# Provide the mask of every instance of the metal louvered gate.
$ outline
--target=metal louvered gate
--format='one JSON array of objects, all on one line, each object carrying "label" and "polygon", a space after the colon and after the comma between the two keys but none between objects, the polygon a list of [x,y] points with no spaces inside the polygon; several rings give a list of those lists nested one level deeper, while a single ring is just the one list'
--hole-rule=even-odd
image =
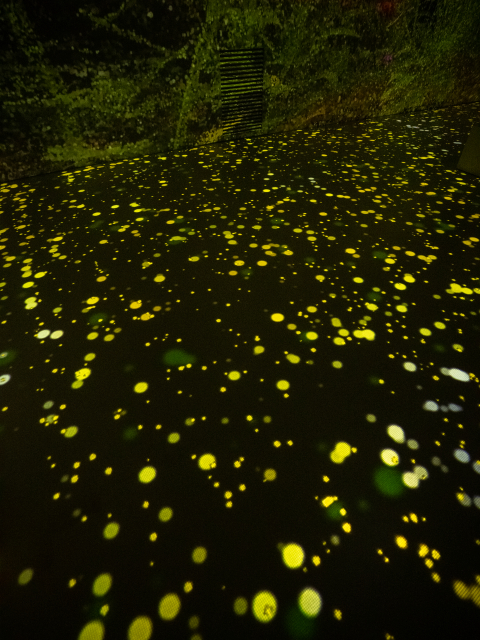
[{"label": "metal louvered gate", "polygon": [[223,139],[239,138],[260,135],[263,121],[263,86],[264,64],[264,49],[259,47],[254,49],[228,50],[220,51],[221,93],[221,119],[223,131]]}]

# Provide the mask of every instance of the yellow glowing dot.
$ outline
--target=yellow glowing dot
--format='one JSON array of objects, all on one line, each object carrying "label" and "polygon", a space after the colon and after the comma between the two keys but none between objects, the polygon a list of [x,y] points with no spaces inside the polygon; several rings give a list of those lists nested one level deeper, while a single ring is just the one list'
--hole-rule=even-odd
[{"label": "yellow glowing dot", "polygon": [[216,459],[214,455],[210,454],[203,454],[205,455],[201,456],[198,462],[198,466],[203,470],[208,470],[212,469],[216,467]]},{"label": "yellow glowing dot", "polygon": [[153,630],[153,625],[151,620],[146,616],[139,616],[133,620],[128,629],[127,634],[127,640],[150,640]]},{"label": "yellow glowing dot", "polygon": [[406,289],[406,285],[402,283],[395,283],[394,287],[399,290],[404,290]]},{"label": "yellow glowing dot", "polygon": [[280,313],[275,313],[271,315],[271,319],[275,322],[280,322],[284,320],[284,315]]},{"label": "yellow glowing dot", "polygon": [[267,264],[267,262],[262,260],[263,261],[258,261],[257,264],[259,266],[266,266]]},{"label": "yellow glowing dot", "polygon": [[367,329],[366,328],[363,332],[363,337],[370,341],[376,340],[375,339],[375,332],[371,330]]},{"label": "yellow glowing dot", "polygon": [[356,283],[362,283],[364,282],[363,278],[359,277],[355,277],[354,279],[353,277],[353,281]]},{"label": "yellow glowing dot", "polygon": [[340,456],[344,457],[349,456],[351,453],[351,448],[349,444],[345,442],[338,442],[336,445],[335,449]]},{"label": "yellow glowing dot", "polygon": [[427,545],[425,544],[420,544],[419,547],[418,553],[420,557],[424,557],[429,553],[429,549]]},{"label": "yellow glowing dot", "polygon": [[432,335],[432,333],[429,329],[425,328],[420,328],[419,331],[422,335],[428,336]]},{"label": "yellow glowing dot", "polygon": [[165,276],[160,274],[161,275],[157,275],[154,279],[155,282],[163,282],[165,280]]},{"label": "yellow glowing dot", "polygon": [[469,598],[470,596],[470,590],[468,586],[460,580],[457,580],[453,582],[453,588],[455,592],[458,597],[465,600]]},{"label": "yellow glowing dot", "polygon": [[248,609],[248,601],[245,599],[247,598],[239,597],[234,601],[234,612],[238,615],[244,615],[247,613]]},{"label": "yellow glowing dot", "polygon": [[289,362],[296,364],[300,362],[300,357],[293,354],[288,354],[286,357]]},{"label": "yellow glowing dot", "polygon": [[311,313],[315,313],[317,311],[317,307],[313,306],[308,306],[307,309],[308,312]]},{"label": "yellow glowing dot", "polygon": [[74,426],[69,426],[65,431],[64,435],[66,438],[70,438],[75,436],[78,432],[78,427]]},{"label": "yellow glowing dot", "polygon": [[240,379],[241,375],[240,372],[236,371],[232,371],[228,374],[228,378],[233,381],[236,380]]},{"label": "yellow glowing dot", "polygon": [[356,249],[350,248],[348,248],[344,251],[347,253],[352,254],[356,253]]},{"label": "yellow glowing dot", "polygon": [[395,539],[396,544],[401,548],[404,549],[406,549],[408,545],[406,538],[402,536],[397,536]]},{"label": "yellow glowing dot", "polygon": [[436,328],[441,329],[445,329],[446,327],[446,325],[444,323],[440,322],[435,322],[434,325]]},{"label": "yellow glowing dot", "polygon": [[340,329],[338,332],[340,336],[345,337],[349,336],[349,331],[345,329]]},{"label": "yellow glowing dot", "polygon": [[362,330],[355,330],[353,333],[353,335],[357,338],[363,338],[364,336],[364,331]]},{"label": "yellow glowing dot", "polygon": [[140,471],[138,475],[140,482],[144,483],[148,483],[154,480],[156,476],[156,472],[155,468],[151,466],[146,466],[148,467],[145,467]]},{"label": "yellow glowing dot", "polygon": [[[406,274],[404,277],[404,280],[409,283],[411,283],[415,282],[415,278],[411,275],[410,274]],[[409,254],[409,252],[406,253]]]},{"label": "yellow glowing dot", "polygon": [[110,590],[112,583],[112,577],[109,573],[105,573],[98,576],[93,583],[92,592],[95,596],[99,597],[103,596]]},{"label": "yellow glowing dot", "polygon": [[206,548],[202,547],[196,547],[192,553],[192,558],[193,562],[197,564],[201,564],[206,560],[207,556],[207,552]]},{"label": "yellow glowing dot", "polygon": [[286,380],[279,380],[276,384],[277,388],[280,390],[286,390],[290,388],[290,383]]},{"label": "yellow glowing dot", "polygon": [[253,352],[254,350],[254,354],[257,355],[263,353],[265,350],[266,349],[262,346],[255,346]]},{"label": "yellow glowing dot", "polygon": [[333,367],[338,369],[343,367],[343,365],[341,361],[333,361],[332,364]]},{"label": "yellow glowing dot", "polygon": [[103,640],[105,636],[105,628],[102,622],[98,620],[96,620],[86,624],[81,631],[79,637],[78,635],[78,640]]},{"label": "yellow glowing dot", "polygon": [[301,567],[304,561],[305,554],[301,546],[293,543],[284,546],[282,550],[283,561],[287,567],[293,569]]},{"label": "yellow glowing dot", "polygon": [[403,313],[407,312],[408,309],[407,306],[403,305],[397,305],[395,309],[401,313]]},{"label": "yellow glowing dot", "polygon": [[334,612],[334,616],[337,620],[341,620],[342,618],[342,614],[341,610],[335,609]]},{"label": "yellow glowing dot", "polygon": [[334,344],[341,346],[341,345],[345,345],[345,341],[344,338],[340,337],[337,337],[333,339]]},{"label": "yellow glowing dot", "polygon": [[34,574],[34,573],[33,569],[29,568],[24,570],[20,573],[20,574],[18,578],[18,584],[23,586],[24,585],[28,584],[31,580]]},{"label": "yellow glowing dot", "polygon": [[381,453],[381,458],[386,465],[391,466],[395,466],[399,464],[399,456],[397,452],[391,449],[384,449]]},{"label": "yellow glowing dot", "polygon": [[91,372],[92,371],[88,368],[83,368],[75,372],[75,377],[79,380],[85,379],[90,376]]},{"label": "yellow glowing dot", "polygon": [[164,596],[160,602],[158,611],[160,616],[163,620],[173,620],[177,616],[179,612],[181,607],[181,603],[180,599],[178,595],[174,593],[171,593]]},{"label": "yellow glowing dot", "polygon": [[148,388],[148,383],[144,382],[140,382],[135,385],[134,390],[137,393],[144,393]]},{"label": "yellow glowing dot", "polygon": [[470,587],[470,598],[474,604],[478,607],[480,607],[480,587],[476,585],[474,585]]},{"label": "yellow glowing dot", "polygon": [[173,516],[173,510],[169,507],[163,507],[159,513],[159,518],[162,522],[166,522],[170,520]]},{"label": "yellow glowing dot", "polygon": [[276,479],[277,474],[275,470],[268,468],[270,469],[266,469],[264,473],[264,477],[266,481],[272,481]]},{"label": "yellow glowing dot", "polygon": [[118,534],[120,527],[119,523],[114,522],[110,522],[104,529],[104,530],[103,534],[106,539],[111,539],[115,538]]},{"label": "yellow glowing dot", "polygon": [[277,602],[275,596],[270,592],[264,591],[256,594],[253,599],[252,604],[252,610],[255,617],[259,622],[266,623],[270,622],[276,614],[277,610]]},{"label": "yellow glowing dot", "polygon": [[308,331],[306,334],[306,337],[307,339],[312,341],[317,339],[318,338],[318,334],[317,333],[312,331]]}]

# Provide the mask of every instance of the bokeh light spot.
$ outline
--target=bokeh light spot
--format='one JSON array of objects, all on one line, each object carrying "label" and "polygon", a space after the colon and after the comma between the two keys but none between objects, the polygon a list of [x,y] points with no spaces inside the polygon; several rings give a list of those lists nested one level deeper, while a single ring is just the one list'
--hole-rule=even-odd
[{"label": "bokeh light spot", "polygon": [[300,594],[298,599],[298,603],[299,607],[303,614],[309,617],[317,617],[320,612],[322,605],[322,599],[320,595],[316,589],[312,588],[305,588]]},{"label": "bokeh light spot", "polygon": [[287,567],[293,569],[301,567],[304,561],[305,555],[303,550],[301,546],[297,544],[291,543],[284,546],[282,550],[283,561]]},{"label": "bokeh light spot", "polygon": [[153,626],[152,622],[150,618],[146,616],[140,616],[135,618],[131,624],[128,629],[127,636],[127,640],[150,640],[153,630]]},{"label": "bokeh light spot", "polygon": [[144,483],[148,483],[154,480],[156,476],[156,470],[155,468],[151,466],[146,466],[148,467],[145,467],[140,471],[138,475],[140,482]]},{"label": "bokeh light spot", "polygon": [[277,601],[274,595],[268,591],[262,591],[255,595],[252,602],[252,610],[255,617],[259,622],[266,623],[270,622],[275,617],[277,610]]},{"label": "bokeh light spot", "polygon": [[162,598],[160,602],[158,611],[160,616],[163,620],[169,621],[174,619],[178,614],[180,610],[181,606],[181,602],[179,596],[175,593],[169,593]]}]

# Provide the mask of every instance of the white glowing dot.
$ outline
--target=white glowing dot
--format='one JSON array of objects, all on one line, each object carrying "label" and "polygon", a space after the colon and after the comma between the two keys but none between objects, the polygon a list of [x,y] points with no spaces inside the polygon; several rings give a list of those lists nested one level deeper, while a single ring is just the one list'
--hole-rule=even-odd
[{"label": "white glowing dot", "polygon": [[405,472],[402,476],[403,483],[408,487],[411,488],[417,488],[419,484],[419,479],[418,477],[415,473],[411,472]]},{"label": "white glowing dot", "polygon": [[454,457],[459,461],[463,463],[467,463],[470,461],[470,457],[468,453],[464,450],[460,449],[455,449],[454,453]]},{"label": "white glowing dot", "polygon": [[390,425],[387,429],[387,433],[392,439],[398,443],[403,443],[405,440],[405,435],[404,430],[400,427],[396,425]]}]

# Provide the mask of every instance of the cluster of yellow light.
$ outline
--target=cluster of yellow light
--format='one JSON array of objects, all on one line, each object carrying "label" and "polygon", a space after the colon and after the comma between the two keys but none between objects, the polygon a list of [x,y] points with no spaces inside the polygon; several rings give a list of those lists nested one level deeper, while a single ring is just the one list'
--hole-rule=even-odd
[{"label": "cluster of yellow light", "polygon": [[352,449],[350,445],[345,442],[338,442],[335,447],[335,448],[330,454],[330,459],[335,463],[339,464],[343,462],[345,458],[351,455]]}]

